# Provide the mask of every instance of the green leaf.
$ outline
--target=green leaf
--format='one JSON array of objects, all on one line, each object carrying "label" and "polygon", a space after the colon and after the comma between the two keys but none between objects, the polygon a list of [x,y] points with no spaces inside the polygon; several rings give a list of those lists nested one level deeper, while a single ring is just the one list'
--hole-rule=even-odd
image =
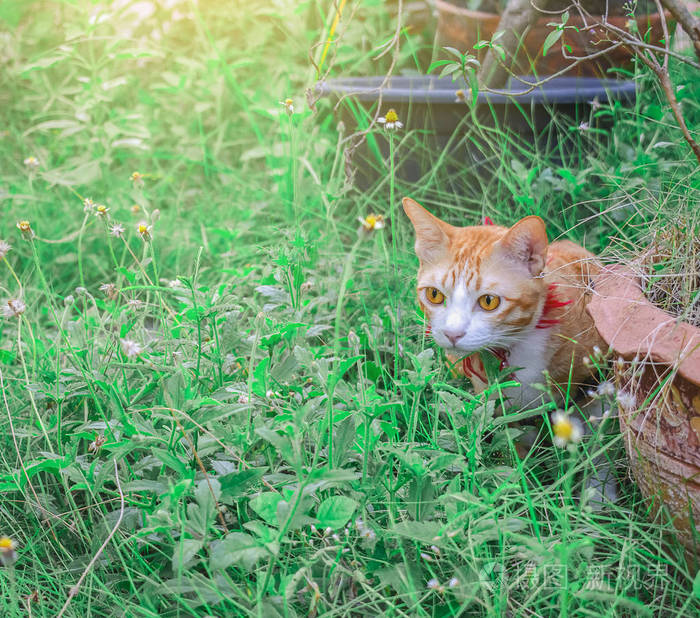
[{"label": "green leaf", "polygon": [[177,571],[182,568],[194,558],[198,551],[202,548],[203,542],[199,539],[182,539],[178,545],[175,548],[172,558],[172,565],[173,571]]},{"label": "green leaf", "polygon": [[458,50],[455,48],[446,46],[442,48],[445,50],[449,53],[457,57],[461,61],[463,54]]},{"label": "green leaf", "polygon": [[461,65],[458,63],[448,63],[443,69],[438,77],[441,78],[451,74],[457,71],[461,70]]},{"label": "green leaf", "polygon": [[284,500],[281,494],[274,492],[265,492],[250,501],[249,505],[253,511],[257,514],[267,523],[276,527],[280,525],[277,519],[277,509],[280,502]]},{"label": "green leaf", "polygon": [[423,543],[440,544],[440,536],[442,525],[436,522],[403,521],[395,525],[392,530],[394,533]]},{"label": "green leaf", "polygon": [[264,469],[248,469],[237,472],[233,472],[225,475],[218,478],[221,488],[221,495],[222,499],[231,498],[235,498],[243,495],[248,487],[257,481],[262,477]]},{"label": "green leaf", "polygon": [[182,461],[170,453],[162,449],[155,448],[151,450],[151,454],[165,465],[175,471],[179,477],[187,477],[188,475],[186,466]]},{"label": "green leaf", "polygon": [[264,397],[267,391],[266,384],[267,384],[266,377],[267,370],[270,362],[270,357],[266,357],[258,363],[253,373],[254,379],[252,387],[252,392],[260,397]]},{"label": "green leaf", "polygon": [[545,56],[551,47],[561,38],[563,31],[561,28],[558,28],[549,33],[545,39],[543,46],[543,56]]},{"label": "green leaf", "polygon": [[322,528],[328,527],[335,529],[341,528],[347,523],[358,506],[358,502],[351,498],[344,496],[332,496],[323,501],[318,510],[317,517]]},{"label": "green leaf", "polygon": [[696,575],[694,579],[692,588],[693,594],[695,598],[700,599],[700,570]]},{"label": "green leaf", "polygon": [[239,564],[246,570],[251,570],[262,557],[266,556],[268,552],[258,543],[255,538],[248,534],[240,532],[233,532],[228,534],[225,538],[213,545],[210,555],[210,568],[213,570],[222,570],[232,565]]}]

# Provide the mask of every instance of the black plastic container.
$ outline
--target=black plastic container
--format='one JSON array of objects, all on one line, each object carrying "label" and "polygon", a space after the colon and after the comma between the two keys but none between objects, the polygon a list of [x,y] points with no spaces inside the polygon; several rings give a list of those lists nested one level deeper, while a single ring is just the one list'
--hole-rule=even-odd
[{"label": "black plastic container", "polygon": [[[392,107],[405,126],[396,136],[401,139],[407,131],[417,130],[412,147],[405,148],[396,162],[397,177],[409,182],[416,182],[430,172],[430,167],[440,160],[449,169],[484,175],[496,167],[493,163],[504,150],[504,141],[508,140],[508,152],[521,152],[523,159],[531,158],[533,150],[554,162],[568,163],[580,153],[579,141],[582,132],[608,128],[612,123],[612,114],[593,114],[597,105],[617,101],[625,105],[634,104],[636,93],[634,81],[575,77],[557,77],[535,88],[515,79],[499,94],[480,92],[473,107],[457,95],[459,86],[448,77],[440,79],[433,76],[393,77],[380,91],[384,77],[361,77],[332,80],[316,84],[317,92],[335,102],[344,96],[338,112],[349,132],[367,127],[375,111],[381,91],[381,117]],[[356,179],[359,188],[371,187],[380,175],[387,172],[388,140],[376,134],[382,132],[381,125],[376,125],[376,130],[354,155],[353,161],[358,173]],[[596,139],[605,139],[604,131],[595,131]]]}]

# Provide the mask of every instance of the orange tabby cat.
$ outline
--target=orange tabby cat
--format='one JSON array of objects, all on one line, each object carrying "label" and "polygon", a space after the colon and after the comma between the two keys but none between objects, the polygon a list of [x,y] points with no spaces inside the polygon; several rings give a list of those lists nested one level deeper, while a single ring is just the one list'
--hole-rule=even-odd
[{"label": "orange tabby cat", "polygon": [[489,349],[502,360],[502,365],[514,368],[513,376],[522,386],[505,392],[512,402],[521,405],[533,404],[542,394],[531,385],[547,381],[542,372],[548,372],[553,386],[563,393],[568,383],[581,384],[590,376],[590,370],[582,361],[598,346],[602,348],[604,344],[585,309],[591,294],[591,278],[600,270],[593,254],[569,240],[548,243],[544,222],[537,216],[525,217],[510,228],[493,225],[455,227],[438,219],[410,198],[403,198],[404,209],[416,231],[415,249],[420,262],[417,287],[418,298],[435,342],[446,351],[451,363],[461,362],[461,370],[470,377],[477,392],[485,389],[487,378],[477,350]]}]

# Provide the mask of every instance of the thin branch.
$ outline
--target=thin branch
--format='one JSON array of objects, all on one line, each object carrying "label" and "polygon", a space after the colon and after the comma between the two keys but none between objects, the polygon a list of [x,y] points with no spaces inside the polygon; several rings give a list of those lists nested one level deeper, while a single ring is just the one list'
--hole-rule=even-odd
[{"label": "thin branch", "polygon": [[692,14],[681,0],[661,0],[661,4],[670,12],[693,42],[696,55],[700,61],[700,20]]}]

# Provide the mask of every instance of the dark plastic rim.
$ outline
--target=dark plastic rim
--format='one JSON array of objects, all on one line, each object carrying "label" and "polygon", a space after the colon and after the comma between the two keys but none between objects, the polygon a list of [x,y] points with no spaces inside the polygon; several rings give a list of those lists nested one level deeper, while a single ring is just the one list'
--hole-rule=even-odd
[{"label": "dark plastic rim", "polygon": [[[600,79],[593,77],[556,77],[528,92],[528,86],[516,80],[511,80],[507,88],[497,94],[479,91],[477,103],[489,103],[493,104],[518,102],[523,103],[589,103],[595,99],[602,103],[617,100],[634,102],[636,94],[636,83],[631,80]],[[459,88],[459,82],[453,82],[450,77],[440,78],[433,76],[401,76],[390,78],[389,82],[381,89],[383,102],[389,104],[413,103],[448,104],[458,103],[456,93]],[[384,77],[379,76],[342,78],[318,82],[315,90],[322,96],[336,95],[334,96],[351,95],[362,101],[375,101],[378,97]],[[535,78],[528,76],[520,79],[533,82]]]}]

